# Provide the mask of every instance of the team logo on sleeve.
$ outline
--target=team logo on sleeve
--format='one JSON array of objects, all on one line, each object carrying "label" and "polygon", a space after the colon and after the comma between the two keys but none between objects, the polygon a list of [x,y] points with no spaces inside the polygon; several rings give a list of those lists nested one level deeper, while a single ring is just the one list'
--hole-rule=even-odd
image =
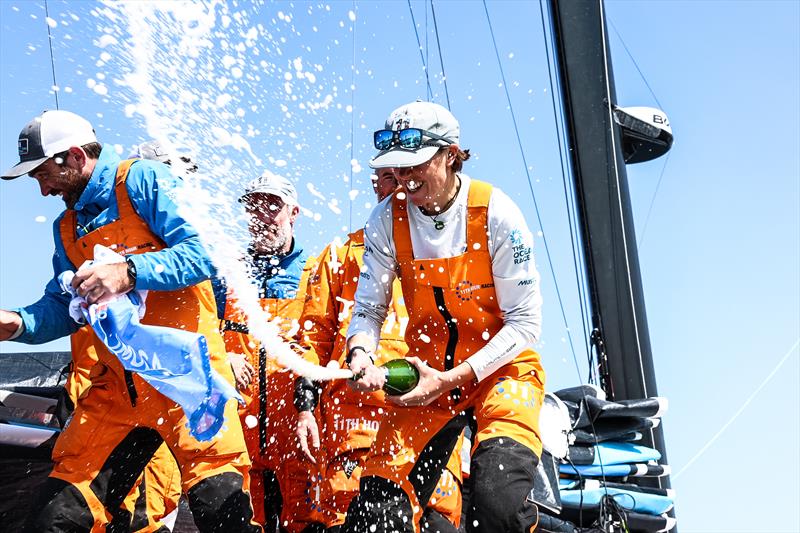
[{"label": "team logo on sleeve", "polygon": [[514,260],[514,264],[517,265],[529,261],[531,257],[531,247],[526,243],[522,233],[519,229],[514,229],[509,235],[509,240],[511,241]]}]

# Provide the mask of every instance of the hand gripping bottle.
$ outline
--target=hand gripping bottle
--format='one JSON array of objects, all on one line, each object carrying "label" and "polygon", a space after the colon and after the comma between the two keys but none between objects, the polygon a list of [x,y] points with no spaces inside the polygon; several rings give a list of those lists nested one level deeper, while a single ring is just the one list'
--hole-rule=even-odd
[{"label": "hand gripping bottle", "polygon": [[404,359],[394,359],[387,362],[379,367],[385,372],[386,381],[382,389],[389,395],[402,395],[414,389],[419,381],[419,373],[416,367]]}]

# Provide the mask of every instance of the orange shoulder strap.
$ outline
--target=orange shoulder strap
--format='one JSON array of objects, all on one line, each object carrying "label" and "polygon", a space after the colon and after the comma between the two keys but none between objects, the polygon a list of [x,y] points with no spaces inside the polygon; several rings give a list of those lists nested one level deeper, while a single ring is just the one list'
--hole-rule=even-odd
[{"label": "orange shoulder strap", "polygon": [[131,216],[138,216],[135,211],[130,200],[125,184],[131,167],[139,159],[128,159],[120,162],[117,168],[115,183],[115,193],[117,202],[118,214],[118,219],[125,219]]},{"label": "orange shoulder strap", "polygon": [[392,206],[393,222],[392,226],[393,238],[397,257],[395,258],[399,264],[410,263],[414,259],[407,212],[407,198],[404,193],[403,199],[398,198],[398,193],[402,191],[402,188],[398,188],[393,194],[391,201]]},{"label": "orange shoulder strap", "polygon": [[468,193],[467,210],[467,243],[473,245],[477,243],[483,251],[488,251],[488,207],[492,190],[492,186],[488,183],[472,179]]}]

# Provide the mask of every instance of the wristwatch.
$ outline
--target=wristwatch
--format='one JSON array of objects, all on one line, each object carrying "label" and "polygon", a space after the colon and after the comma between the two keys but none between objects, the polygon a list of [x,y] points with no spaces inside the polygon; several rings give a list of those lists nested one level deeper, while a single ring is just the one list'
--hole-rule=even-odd
[{"label": "wristwatch", "polygon": [[348,352],[346,356],[345,362],[348,367],[349,367],[353,357],[356,350],[360,350],[366,353],[367,353],[367,350],[362,346],[353,346]]},{"label": "wristwatch", "polygon": [[135,287],[136,282],[137,278],[137,273],[135,264],[130,256],[125,259],[127,266],[127,274],[129,279],[131,283],[132,288]]}]

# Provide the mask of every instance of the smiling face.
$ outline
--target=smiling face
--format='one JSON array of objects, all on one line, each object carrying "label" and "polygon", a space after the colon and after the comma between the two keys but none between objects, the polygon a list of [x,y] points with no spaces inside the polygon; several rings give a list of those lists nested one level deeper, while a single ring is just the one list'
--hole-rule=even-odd
[{"label": "smiling face", "polygon": [[458,149],[457,145],[451,145],[438,151],[431,159],[424,163],[413,167],[398,167],[393,169],[395,175],[407,194],[410,201],[419,207],[428,215],[434,215],[440,212],[456,194],[457,186],[457,180],[452,167]]},{"label": "smiling face", "polygon": [[248,217],[248,228],[252,238],[252,245],[255,252],[260,255],[286,254],[291,248],[293,229],[293,225],[299,212],[298,206],[285,203],[279,196],[266,193],[253,193],[246,196],[244,200],[246,210]]},{"label": "smiling face", "polygon": [[[37,180],[40,187],[40,191],[43,196],[60,196],[68,209],[74,208],[90,179],[92,172],[85,172],[85,156],[80,148],[71,148],[64,160],[52,158],[48,159],[31,172],[29,176]],[[72,151],[77,149],[78,155]]]},{"label": "smiling face", "polygon": [[396,190],[398,183],[394,173],[394,170],[390,168],[383,168],[376,170],[372,177],[372,182],[373,188],[379,202],[387,197]]}]

